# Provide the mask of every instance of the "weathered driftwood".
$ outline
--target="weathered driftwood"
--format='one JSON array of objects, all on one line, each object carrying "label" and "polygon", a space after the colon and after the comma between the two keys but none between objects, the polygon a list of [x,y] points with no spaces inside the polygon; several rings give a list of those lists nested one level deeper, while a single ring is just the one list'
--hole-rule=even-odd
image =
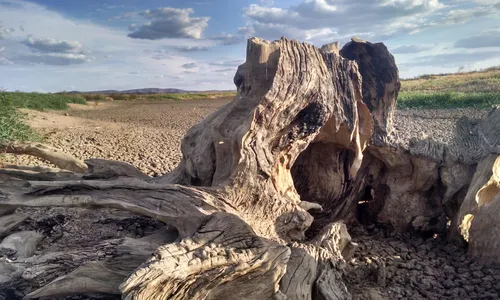
[{"label": "weathered driftwood", "polygon": [[61,151],[50,146],[38,143],[24,143],[14,142],[7,144],[0,144],[0,152],[14,154],[24,154],[39,157],[61,168],[78,173],[82,173],[86,171],[87,166],[84,162],[73,157]]},{"label": "weathered driftwood", "polygon": [[234,80],[238,93],[235,99],[189,130],[182,142],[183,159],[174,171],[162,177],[154,178],[146,176],[129,164],[100,160],[85,161],[86,172],[60,172],[56,170],[8,166],[0,171],[0,210],[7,214],[17,207],[59,206],[95,208],[118,208],[157,219],[176,229],[167,236],[160,233],[142,240],[124,239],[108,241],[90,248],[69,253],[49,253],[34,256],[22,261],[4,261],[0,266],[11,271],[12,276],[0,277],[0,286],[21,286],[29,293],[28,298],[50,297],[75,293],[119,293],[126,299],[347,299],[351,297],[341,279],[344,264],[356,248],[341,221],[350,221],[356,214],[362,222],[381,222],[400,230],[439,231],[443,218],[456,216],[461,196],[467,188],[478,161],[460,155],[469,141],[488,146],[475,153],[484,157],[498,150],[498,138],[494,125],[479,126],[474,135],[457,132],[457,146],[439,145],[429,141],[413,141],[409,149],[398,148],[391,136],[391,121],[400,84],[394,59],[385,46],[354,39],[339,51],[336,43],[319,48],[283,38],[273,42],[253,38],[248,41],[246,62],[238,68]]}]

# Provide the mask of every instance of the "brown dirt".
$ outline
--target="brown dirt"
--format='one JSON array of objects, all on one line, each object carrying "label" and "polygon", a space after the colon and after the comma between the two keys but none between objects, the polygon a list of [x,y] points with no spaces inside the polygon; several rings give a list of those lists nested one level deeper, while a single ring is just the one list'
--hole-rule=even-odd
[{"label": "brown dirt", "polygon": [[[231,99],[223,98],[222,99],[169,101],[115,101],[111,103],[101,103],[97,106],[91,103],[87,106],[81,105],[72,105],[69,111],[61,112],[47,112],[27,111],[30,125],[43,135],[46,139],[46,143],[58,148],[80,159],[99,158],[124,161],[132,164],[148,175],[163,174],[173,170],[181,159],[180,146],[180,141],[188,129]],[[8,163],[28,165],[40,165],[44,163],[38,159],[27,156],[6,156],[3,162]]]},{"label": "brown dirt", "polygon": [[[164,174],[172,170],[181,159],[180,140],[188,129],[231,99],[130,102],[117,101],[86,106],[74,105],[67,112],[40,112],[28,111],[31,125],[47,138],[46,142],[81,159],[94,158],[114,159],[129,162],[150,175]],[[482,267],[467,259],[466,249],[449,245],[440,237],[421,237],[393,234],[377,228],[352,227],[351,232],[353,238],[360,246],[353,259],[347,265],[345,280],[355,299],[500,299],[500,270]],[[46,208],[42,209],[21,209],[31,217],[18,230],[36,230],[44,234],[45,238],[37,249],[38,253],[48,251],[60,251],[87,246],[106,239],[121,237],[141,237],[155,231],[163,225],[159,222],[118,210],[104,209],[96,211],[81,209]],[[406,110],[396,112],[395,123],[400,139],[407,140],[411,135],[435,136],[438,141],[446,142],[450,140],[456,120],[464,115],[476,118],[483,117],[487,112],[475,110]],[[40,160],[25,156],[6,156],[2,158],[5,163],[29,165],[47,165]],[[73,296],[65,299],[96,299],[88,296]]]}]

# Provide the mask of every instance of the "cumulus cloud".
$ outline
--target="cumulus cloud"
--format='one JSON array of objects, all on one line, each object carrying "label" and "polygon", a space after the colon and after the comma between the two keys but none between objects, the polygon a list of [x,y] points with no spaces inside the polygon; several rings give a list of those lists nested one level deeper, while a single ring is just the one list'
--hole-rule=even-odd
[{"label": "cumulus cloud", "polygon": [[32,53],[27,54],[23,53],[14,56],[10,59],[15,62],[25,63],[42,64],[61,66],[80,64],[90,61],[91,59],[85,52],[82,43],[76,41],[58,40],[51,38],[37,38],[30,36],[25,41],[20,42],[29,48]]},{"label": "cumulus cloud", "polygon": [[147,10],[139,14],[149,21],[142,25],[134,28],[132,33],[128,34],[128,37],[133,38],[154,40],[168,38],[185,38],[200,39],[204,31],[208,25],[209,17],[192,17],[194,10],[190,8],[179,9],[177,8],[165,7],[152,10]]},{"label": "cumulus cloud", "polygon": [[182,65],[182,68],[187,69],[192,69],[197,67],[198,65],[199,64],[192,62],[194,63],[187,63]]},{"label": "cumulus cloud", "polygon": [[496,47],[500,47],[500,28],[496,29],[493,29],[485,31],[483,33],[473,36],[461,39],[456,42],[454,46],[457,48],[483,48]]},{"label": "cumulus cloud", "polygon": [[39,38],[29,37],[22,43],[27,46],[34,52],[49,53],[81,53],[83,50],[83,46],[80,42],[76,41],[72,41],[58,40],[50,38]]},{"label": "cumulus cloud", "polygon": [[248,33],[270,39],[276,39],[285,36],[313,42],[323,42],[335,39],[346,39],[352,36],[358,36],[365,39],[376,40],[384,39],[398,35],[411,34],[436,26],[463,23],[473,19],[492,16],[499,13],[498,5],[483,3],[470,8],[458,3],[435,0],[303,0],[303,2],[286,8],[270,7],[254,4],[247,7],[244,11],[248,23],[243,29]]},{"label": "cumulus cloud", "polygon": [[411,54],[423,52],[429,50],[433,48],[428,46],[412,45],[403,45],[401,46],[400,46],[390,49],[390,52],[394,54]]}]

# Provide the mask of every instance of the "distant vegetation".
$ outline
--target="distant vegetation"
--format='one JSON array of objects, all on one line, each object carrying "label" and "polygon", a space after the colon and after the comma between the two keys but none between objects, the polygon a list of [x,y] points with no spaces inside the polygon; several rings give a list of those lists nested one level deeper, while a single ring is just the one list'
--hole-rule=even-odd
[{"label": "distant vegetation", "polygon": [[500,105],[500,67],[494,67],[481,71],[475,71],[466,73],[462,73],[431,75],[426,75],[413,79],[401,81],[402,85],[401,91],[398,98],[398,108],[463,108],[467,107],[482,108],[488,108],[493,105]]}]

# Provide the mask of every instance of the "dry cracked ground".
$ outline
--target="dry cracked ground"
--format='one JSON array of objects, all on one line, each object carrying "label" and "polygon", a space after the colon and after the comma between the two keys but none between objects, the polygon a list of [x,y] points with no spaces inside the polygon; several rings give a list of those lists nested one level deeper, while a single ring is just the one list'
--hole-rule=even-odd
[{"label": "dry cracked ground", "polygon": [[[67,112],[27,112],[32,126],[47,138],[46,142],[81,159],[100,158],[124,161],[131,163],[149,175],[159,175],[171,171],[180,160],[180,140],[188,129],[231,99],[211,99],[207,100],[146,102],[116,102],[85,106],[75,105]],[[344,279],[355,299],[500,299],[500,270],[479,265],[467,258],[466,249],[446,243],[444,238],[439,236],[423,237],[407,234],[397,234],[388,232],[376,227],[366,228],[356,226],[350,229],[353,241],[358,243],[359,247],[353,259],[347,263]],[[31,217],[16,230],[37,230],[46,236],[36,251],[48,251],[67,250],[93,244],[101,240],[120,237],[141,237],[161,228],[162,223],[116,210],[103,210],[93,211],[81,209],[47,208],[43,209],[23,209]],[[488,112],[479,110],[465,109],[461,110],[405,110],[396,112],[395,126],[402,141],[412,136],[431,136],[444,143],[450,140],[456,120],[462,116],[481,118]],[[1,159],[6,163],[29,165],[44,165],[42,161],[35,158],[22,156],[5,156]],[[13,299],[18,296],[16,291],[3,291]],[[88,296],[74,296],[65,299],[95,299]]]}]

